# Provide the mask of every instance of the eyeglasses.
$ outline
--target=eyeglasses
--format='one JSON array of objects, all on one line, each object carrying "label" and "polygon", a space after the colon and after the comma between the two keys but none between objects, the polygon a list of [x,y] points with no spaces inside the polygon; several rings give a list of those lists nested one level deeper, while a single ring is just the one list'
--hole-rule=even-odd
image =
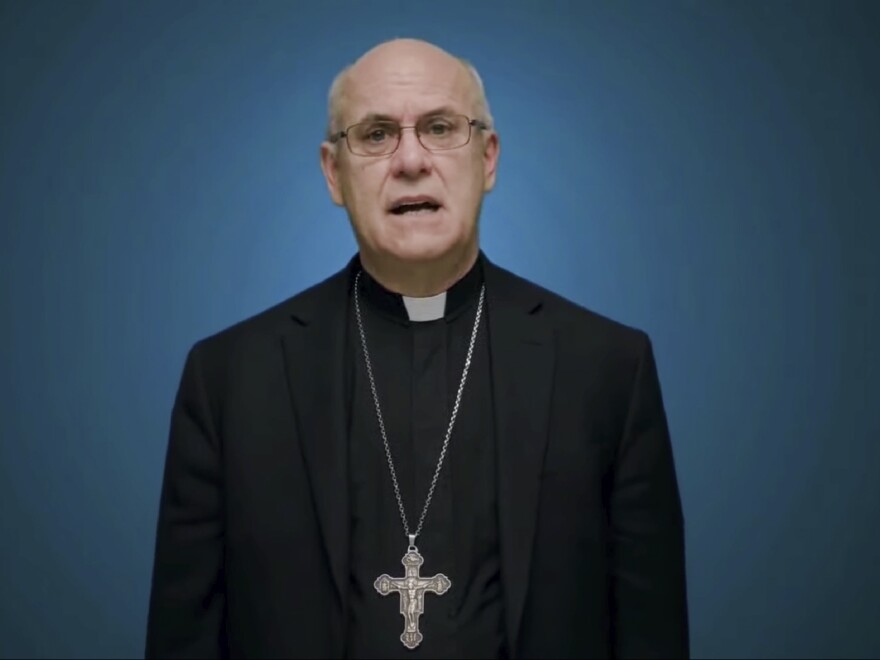
[{"label": "eyeglasses", "polygon": [[473,126],[482,131],[489,127],[485,122],[462,115],[433,115],[422,119],[415,126],[403,126],[392,120],[375,120],[358,123],[330,136],[330,142],[334,143],[344,137],[351,153],[361,156],[382,156],[391,154],[397,150],[404,129],[413,128],[419,141],[424,148],[430,151],[443,151],[463,147],[470,141]]}]

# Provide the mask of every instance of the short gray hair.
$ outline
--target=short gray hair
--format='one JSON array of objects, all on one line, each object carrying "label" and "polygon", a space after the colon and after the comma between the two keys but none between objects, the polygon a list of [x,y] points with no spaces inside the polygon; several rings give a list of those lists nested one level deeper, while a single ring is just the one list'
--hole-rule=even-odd
[{"label": "short gray hair", "polygon": [[[349,73],[353,65],[349,64],[338,73],[331,84],[328,96],[328,114],[327,139],[342,130],[342,113],[341,109],[345,85]],[[482,79],[474,65],[464,58],[456,57],[469,74],[476,90],[476,111],[480,118],[492,128],[494,124]]]}]

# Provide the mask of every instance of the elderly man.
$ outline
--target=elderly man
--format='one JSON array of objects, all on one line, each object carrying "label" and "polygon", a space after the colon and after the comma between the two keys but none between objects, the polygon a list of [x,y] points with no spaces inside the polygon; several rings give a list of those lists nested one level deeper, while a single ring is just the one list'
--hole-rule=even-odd
[{"label": "elderly man", "polygon": [[470,65],[423,41],[396,40],[376,46],[336,79],[330,93],[330,132],[321,147],[321,164],[331,197],[348,212],[360,251],[339,273],[267,311],[197,343],[187,357],[173,413],[160,507],[146,649],[148,656],[357,657],[683,657],[689,654],[682,510],[658,377],[648,336],[573,304],[493,264],[479,248],[478,227],[482,196],[494,186],[500,148],[479,77]]}]

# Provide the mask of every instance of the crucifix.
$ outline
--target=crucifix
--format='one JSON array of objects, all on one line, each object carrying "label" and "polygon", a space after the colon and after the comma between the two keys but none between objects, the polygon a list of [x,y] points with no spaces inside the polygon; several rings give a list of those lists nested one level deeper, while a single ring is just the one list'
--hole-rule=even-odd
[{"label": "crucifix", "polygon": [[451,580],[441,573],[429,578],[419,576],[420,568],[424,561],[412,542],[401,561],[405,569],[405,575],[401,578],[394,578],[384,573],[375,581],[374,586],[380,595],[385,596],[393,592],[398,592],[400,597],[400,612],[405,620],[405,627],[400,639],[408,649],[413,650],[421,643],[423,636],[418,628],[419,618],[424,613],[424,594],[428,592],[443,595],[451,588]]}]

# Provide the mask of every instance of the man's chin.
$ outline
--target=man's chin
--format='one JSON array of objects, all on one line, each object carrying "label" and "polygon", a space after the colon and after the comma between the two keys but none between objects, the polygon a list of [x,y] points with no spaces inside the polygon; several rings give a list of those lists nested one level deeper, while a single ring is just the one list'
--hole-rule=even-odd
[{"label": "man's chin", "polygon": [[411,237],[412,240],[404,241],[391,246],[385,251],[388,256],[397,261],[411,263],[426,263],[435,262],[453,254],[459,254],[466,249],[466,243],[457,237],[439,236],[427,236]]},{"label": "man's chin", "polygon": [[431,238],[450,231],[453,221],[444,208],[436,211],[426,211],[401,215],[388,213],[384,222],[390,235],[397,235],[401,241],[408,242]]}]

